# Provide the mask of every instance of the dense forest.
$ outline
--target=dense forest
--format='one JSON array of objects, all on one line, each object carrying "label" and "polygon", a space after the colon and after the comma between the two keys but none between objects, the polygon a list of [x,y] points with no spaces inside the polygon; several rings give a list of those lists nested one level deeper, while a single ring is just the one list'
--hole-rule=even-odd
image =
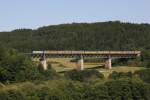
[{"label": "dense forest", "polygon": [[124,23],[117,21],[115,22],[107,22],[87,23],[77,23],[67,24],[48,26],[39,28],[35,30],[27,29],[20,29],[14,30],[10,32],[0,32],[0,45],[5,45],[3,46],[14,48],[20,51],[24,52],[28,52],[34,50],[140,50],[145,51],[150,50],[150,25],[148,24],[138,24]]}]

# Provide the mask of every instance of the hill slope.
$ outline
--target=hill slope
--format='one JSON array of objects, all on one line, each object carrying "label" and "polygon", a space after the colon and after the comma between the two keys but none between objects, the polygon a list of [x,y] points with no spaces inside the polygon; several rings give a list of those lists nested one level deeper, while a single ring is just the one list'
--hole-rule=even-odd
[{"label": "hill slope", "polygon": [[28,52],[32,50],[150,50],[150,25],[146,24],[135,24],[116,22],[102,22],[98,23],[89,23],[91,24],[85,23],[80,23],[66,24],[51,26],[43,27],[36,30],[26,29],[22,29],[16,30],[9,32],[0,32],[0,45],[6,45],[4,46],[15,48],[21,51]]}]

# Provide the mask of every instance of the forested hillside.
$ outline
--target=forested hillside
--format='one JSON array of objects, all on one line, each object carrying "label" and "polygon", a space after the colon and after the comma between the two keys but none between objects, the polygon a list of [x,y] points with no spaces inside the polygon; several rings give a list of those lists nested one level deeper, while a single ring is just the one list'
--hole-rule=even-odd
[{"label": "forested hillside", "polygon": [[[0,32],[0,100],[150,100],[150,58],[150,25],[146,24],[135,24],[116,22],[104,22],[102,23],[93,23],[89,24],[85,23],[79,23],[67,24],[51,26],[43,27],[36,30],[26,29],[22,29],[16,30],[9,32]],[[73,70],[62,73],[57,73],[53,68],[49,62],[47,70],[43,70],[42,66],[32,61],[32,59],[19,52],[29,52],[33,50],[141,50],[143,55],[139,58],[132,60],[119,59],[114,62],[118,65],[128,63],[133,66],[144,68],[133,72],[120,72],[114,71],[107,76],[107,77],[103,74],[103,70],[90,69],[86,69],[82,71]]]},{"label": "forested hillside", "polygon": [[18,51],[28,52],[32,50],[147,50],[145,51],[150,50],[150,25],[146,24],[138,24],[122,23],[118,21],[114,22],[109,22],[89,23],[91,24],[85,23],[79,23],[67,24],[48,26],[46,27],[42,27],[36,30],[26,29],[19,29],[9,32],[1,32],[0,35],[0,45],[5,45],[3,46],[14,48],[20,50]]}]

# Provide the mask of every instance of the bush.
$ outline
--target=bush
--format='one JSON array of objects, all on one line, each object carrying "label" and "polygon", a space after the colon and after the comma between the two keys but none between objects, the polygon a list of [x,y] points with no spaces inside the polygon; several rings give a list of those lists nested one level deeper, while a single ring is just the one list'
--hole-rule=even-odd
[{"label": "bush", "polygon": [[142,62],[140,57],[138,58],[129,60],[128,62],[128,66],[135,67],[141,67],[142,66]]},{"label": "bush", "polygon": [[146,84],[136,81],[135,81],[128,79],[122,79],[120,80],[110,81],[105,83],[105,85],[106,85],[108,89],[108,93],[111,99],[112,100],[150,100],[150,85]]},{"label": "bush", "polygon": [[57,77],[58,77],[58,75],[55,70],[52,69],[50,64],[48,64],[48,70],[43,70],[43,68],[41,66],[37,67],[35,63],[29,58],[17,52],[16,50],[12,49],[0,48],[0,82],[5,83],[23,82],[26,81],[43,80],[53,79]]},{"label": "bush", "polygon": [[142,82],[131,80],[133,79],[119,79],[121,80],[116,80],[106,81],[105,83],[101,83],[97,82],[96,84],[87,84],[75,81],[65,80],[56,80],[44,82],[40,84],[36,85],[35,84],[30,82],[22,83],[20,84],[22,85],[16,84],[12,85],[8,85],[8,87],[1,88],[0,93],[0,100],[150,100],[150,85]]},{"label": "bush", "polygon": [[127,63],[129,59],[123,58],[119,58],[121,59],[114,59],[114,62],[113,60],[112,64],[114,67],[117,66],[125,66],[129,64]]},{"label": "bush", "polygon": [[84,87],[84,91],[83,95],[84,93],[82,100],[111,100],[109,94],[108,93],[108,89],[106,85],[104,84],[99,84],[95,86],[92,84],[88,85],[85,85]]},{"label": "bush", "polygon": [[134,74],[140,77],[140,79],[144,81],[145,82],[150,83],[150,69],[145,69],[136,71],[135,72]]},{"label": "bush", "polygon": [[105,76],[96,70],[85,70],[81,71],[73,70],[71,71],[69,71],[65,73],[65,77],[72,80],[84,82],[89,81],[93,78],[98,78],[103,79],[104,77]]},{"label": "bush", "polygon": [[48,63],[47,70],[44,70],[42,66],[40,65],[39,64],[38,69],[41,75],[43,81],[43,78],[45,80],[58,78],[59,76],[59,74],[52,68],[50,63]]},{"label": "bush", "polygon": [[16,90],[10,90],[6,91],[0,91],[0,100],[26,100],[26,98],[23,93],[23,92]]},{"label": "bush", "polygon": [[0,48],[0,82],[6,83],[7,81],[8,83],[15,82],[19,82],[29,80],[35,80],[39,79],[40,74],[38,70],[37,69],[36,65],[33,63],[31,59],[23,55],[18,53],[16,50],[12,49]]},{"label": "bush", "polygon": [[109,79],[113,79],[117,80],[115,79],[128,78],[132,78],[133,76],[132,72],[126,72],[128,73],[122,72],[118,72],[114,71],[109,75]]}]

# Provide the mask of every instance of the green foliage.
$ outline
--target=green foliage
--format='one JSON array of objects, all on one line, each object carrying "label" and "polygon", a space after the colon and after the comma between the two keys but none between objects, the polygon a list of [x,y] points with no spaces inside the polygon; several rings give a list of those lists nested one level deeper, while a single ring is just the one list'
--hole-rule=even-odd
[{"label": "green foliage", "polygon": [[11,47],[16,49],[20,51],[28,51],[28,52],[32,50],[68,50],[138,50],[149,50],[150,46],[150,25],[146,24],[135,24],[116,22],[105,22],[101,23],[90,23],[92,24],[84,23],[80,23],[66,24],[51,26],[43,27],[36,30],[25,29],[21,29],[10,32],[1,32],[0,35],[0,43],[8,47]]},{"label": "green foliage", "polygon": [[37,69],[35,65],[31,60],[30,58],[23,56],[25,55],[20,54],[16,51],[13,49],[0,48],[0,82],[14,82],[30,80],[34,80],[38,79],[39,74],[40,74]]},{"label": "green foliage", "polygon": [[0,82],[6,83],[19,82],[23,82],[28,80],[32,81],[37,80],[43,80],[54,79],[59,76],[58,75],[55,70],[52,69],[50,65],[48,65],[48,70],[43,70],[43,68],[42,67],[38,68],[35,63],[33,63],[31,59],[17,52],[16,50],[12,49],[4,48],[0,48]]},{"label": "green foliage", "polygon": [[94,86],[90,84],[91,85],[85,85],[84,87],[84,91],[83,100],[111,100],[109,94],[108,93],[108,89],[106,85],[104,84],[99,84],[95,86]]},{"label": "green foliage", "polygon": [[[37,85],[33,83],[28,82],[26,83],[22,83],[21,85],[17,84],[15,86],[13,85],[8,86],[8,88],[7,89],[1,88],[0,93],[0,100],[150,100],[150,85],[140,82],[128,79],[120,79],[122,80],[118,80],[108,81],[104,83],[100,83],[98,82],[95,84],[89,84],[81,83],[76,81],[60,80],[56,80],[45,82],[42,83]],[[12,86],[14,87],[16,88],[12,88]]]},{"label": "green foliage", "polygon": [[142,80],[145,82],[150,83],[150,69],[144,69],[142,70],[136,71],[134,74],[139,76],[141,79]]},{"label": "green foliage", "polygon": [[54,80],[52,81],[46,82],[42,84],[40,84],[36,86],[34,86],[36,85],[32,83],[28,83],[22,86],[24,87],[20,90],[24,91],[24,95],[26,96],[27,100],[80,100],[82,96],[82,90],[83,86],[81,84],[72,82],[71,81],[61,80]]},{"label": "green foliage", "polygon": [[145,51],[147,50],[145,50],[142,54],[142,65],[148,68],[150,68],[150,50]]},{"label": "green foliage", "polygon": [[[55,70],[53,70],[49,64],[48,70],[43,70],[42,66],[37,66],[32,62],[30,58],[24,56],[13,49],[4,48],[0,48],[0,82],[4,83],[21,82],[21,83],[8,85],[0,84],[0,100],[150,100],[150,71],[149,69],[137,71],[133,74],[130,72],[126,73],[120,72],[113,72],[109,77],[107,81],[101,82],[104,77],[102,74],[95,70],[87,70],[79,71],[73,70],[65,73],[65,77],[71,80],[62,79],[58,79],[58,75]],[[116,62],[122,65],[127,63],[132,66],[141,66],[150,67],[150,60],[149,62],[150,54],[150,25],[146,24],[133,24],[117,22],[105,22],[103,23],[93,23],[89,24],[85,23],[78,24],[78,23],[58,25],[59,26],[53,26],[43,27],[36,30],[24,29],[15,30],[11,32],[0,32],[0,45],[7,47],[14,48],[22,52],[29,52],[33,50],[97,50],[142,50],[142,58],[129,61],[124,60],[120,59]],[[134,79],[135,76],[138,76],[143,82]],[[33,83],[29,82],[23,83],[25,81],[32,81],[35,80],[39,80]],[[100,61],[96,59],[92,60],[96,62]],[[99,81],[90,82],[95,79]],[[89,62],[88,58],[86,61]],[[110,81],[109,79],[114,79]],[[45,80],[50,80],[46,82]]]},{"label": "green foliage", "polygon": [[118,72],[114,71],[109,75],[109,79],[113,79],[117,80],[115,79],[128,78],[132,78],[134,76],[132,72],[126,72],[128,73],[122,72]]},{"label": "green foliage", "polygon": [[52,68],[50,63],[48,63],[47,70],[44,70],[42,66],[40,65],[39,64],[38,69],[40,73],[43,80],[46,80],[59,78],[59,76],[57,72],[53,69]]},{"label": "green foliage", "polygon": [[[52,26],[42,27],[36,30],[26,29],[22,29],[16,30],[9,32],[0,32],[0,45],[5,45],[3,46],[14,48],[22,52],[30,52],[33,50],[141,50],[144,63],[142,64],[146,67],[149,67],[150,63],[150,33],[150,25],[148,24],[138,24],[122,23],[118,21],[114,22],[109,22],[89,23],[91,24],[85,23],[81,23],[65,24]],[[136,62],[134,62],[133,61],[129,63],[133,65],[137,64],[137,60]]]},{"label": "green foliage", "polygon": [[138,67],[145,66],[145,67],[148,65],[143,65],[145,64],[141,61],[141,57],[136,57],[138,58],[130,59],[132,58],[128,59],[126,58],[114,59],[112,64],[115,66],[119,66],[117,65],[121,66],[125,66]]},{"label": "green foliage", "polygon": [[[137,24],[123,23],[116,21],[118,22],[109,22],[89,23],[91,24],[85,23],[81,23],[65,24],[52,26],[42,27],[36,30],[26,29],[22,29],[16,30],[9,32],[0,32],[0,45],[5,45],[3,46],[14,48],[22,52],[30,52],[33,50],[141,50],[145,66],[148,67],[150,61],[148,60],[150,57],[150,25],[148,24]],[[136,64],[133,62],[129,62],[133,64],[133,63]]]},{"label": "green foliage", "polygon": [[9,90],[7,91],[0,91],[0,100],[26,100],[26,99],[22,91],[16,90]]},{"label": "green foliage", "polygon": [[149,94],[150,90],[149,84],[147,87],[147,85],[140,82],[133,81],[129,79],[130,80],[126,80],[124,79],[122,80],[118,80],[107,82],[105,83],[108,89],[108,93],[111,99],[112,100],[149,100],[150,98]]},{"label": "green foliage", "polygon": [[128,66],[135,67],[135,66],[139,67],[143,66],[141,60],[141,58],[135,58],[137,59],[132,59],[128,61]]},{"label": "green foliage", "polygon": [[71,71],[66,72],[64,76],[69,79],[77,81],[85,82],[89,81],[93,78],[98,78],[103,79],[104,77],[105,76],[96,70],[83,70],[81,71],[73,70]]},{"label": "green foliage", "polygon": [[[115,66],[126,66],[130,64],[128,63],[130,60],[131,59],[122,58],[118,58],[120,59],[114,59],[112,62],[112,64],[115,68]],[[132,58],[131,61],[133,60]]]}]

